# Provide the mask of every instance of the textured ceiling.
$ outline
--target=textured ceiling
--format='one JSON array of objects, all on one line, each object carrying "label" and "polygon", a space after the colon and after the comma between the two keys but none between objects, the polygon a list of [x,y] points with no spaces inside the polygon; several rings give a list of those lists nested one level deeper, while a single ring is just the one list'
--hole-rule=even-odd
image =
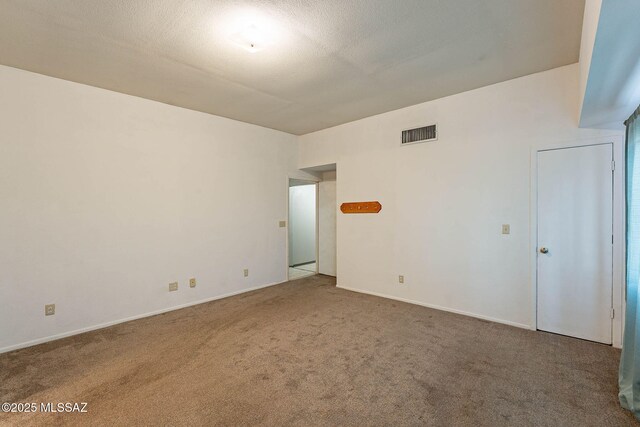
[{"label": "textured ceiling", "polygon": [[[302,134],[380,113],[575,62],[578,57],[584,0],[273,0],[269,1],[203,0],[0,0],[0,64],[6,65],[294,133]],[[266,34],[268,44],[259,52],[251,53],[230,42],[230,38],[249,24]]]}]

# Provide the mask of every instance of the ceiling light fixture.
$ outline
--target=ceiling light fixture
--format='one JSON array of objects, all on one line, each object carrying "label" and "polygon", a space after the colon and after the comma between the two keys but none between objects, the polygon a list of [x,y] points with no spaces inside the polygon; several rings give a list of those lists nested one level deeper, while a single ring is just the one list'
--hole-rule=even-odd
[{"label": "ceiling light fixture", "polygon": [[259,30],[255,25],[250,25],[238,32],[233,34],[229,37],[232,42],[251,53],[255,53],[263,49],[267,44],[267,39],[264,33]]}]

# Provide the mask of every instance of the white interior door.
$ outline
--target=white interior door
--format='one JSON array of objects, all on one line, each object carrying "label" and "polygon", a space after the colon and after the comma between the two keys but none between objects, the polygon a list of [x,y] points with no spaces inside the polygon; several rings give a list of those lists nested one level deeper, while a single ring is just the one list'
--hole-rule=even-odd
[{"label": "white interior door", "polygon": [[612,213],[613,203],[612,144],[604,144],[538,152],[538,184],[537,325],[537,329],[609,344],[612,339]]}]

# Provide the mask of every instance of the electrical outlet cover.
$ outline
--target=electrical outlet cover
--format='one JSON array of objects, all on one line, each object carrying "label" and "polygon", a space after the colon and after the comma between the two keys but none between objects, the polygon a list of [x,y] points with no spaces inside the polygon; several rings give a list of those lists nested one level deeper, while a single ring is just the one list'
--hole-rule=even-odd
[{"label": "electrical outlet cover", "polygon": [[191,278],[189,281],[189,284],[191,288],[195,288],[196,286],[196,280],[195,278]]},{"label": "electrical outlet cover", "polygon": [[45,306],[45,316],[55,315],[55,304],[48,304],[46,305]]}]

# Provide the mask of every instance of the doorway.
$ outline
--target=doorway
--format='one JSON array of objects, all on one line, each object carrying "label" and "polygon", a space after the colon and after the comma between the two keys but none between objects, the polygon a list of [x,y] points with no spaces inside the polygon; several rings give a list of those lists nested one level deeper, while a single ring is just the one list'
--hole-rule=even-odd
[{"label": "doorway", "polygon": [[317,183],[303,180],[289,179],[289,186],[288,267],[288,279],[293,280],[314,275],[318,272],[317,235],[318,231],[317,218]]},{"label": "doorway", "polygon": [[537,151],[537,329],[607,344],[612,344],[613,292],[613,146],[609,143],[596,145],[583,146]]}]

